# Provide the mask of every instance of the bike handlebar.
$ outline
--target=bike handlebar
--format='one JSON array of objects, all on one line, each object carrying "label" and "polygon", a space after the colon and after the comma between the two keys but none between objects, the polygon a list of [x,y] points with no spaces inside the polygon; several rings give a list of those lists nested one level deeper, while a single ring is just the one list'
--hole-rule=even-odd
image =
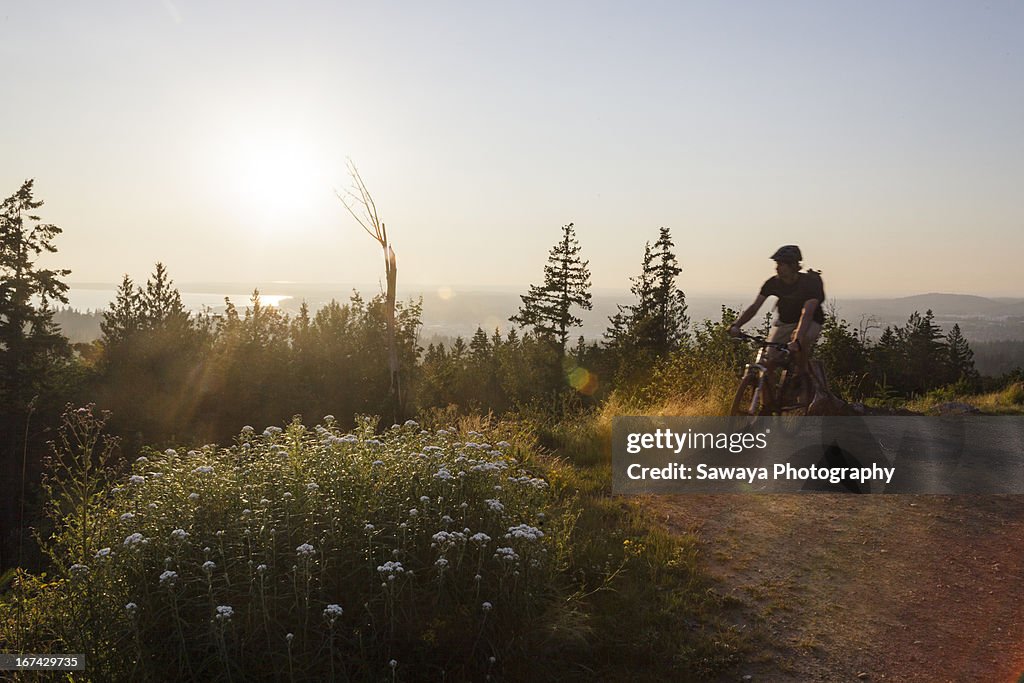
[{"label": "bike handlebar", "polygon": [[756,342],[764,347],[774,347],[784,351],[789,352],[788,345],[784,343],[774,342],[768,340],[763,337],[750,335],[741,332],[736,338]]}]

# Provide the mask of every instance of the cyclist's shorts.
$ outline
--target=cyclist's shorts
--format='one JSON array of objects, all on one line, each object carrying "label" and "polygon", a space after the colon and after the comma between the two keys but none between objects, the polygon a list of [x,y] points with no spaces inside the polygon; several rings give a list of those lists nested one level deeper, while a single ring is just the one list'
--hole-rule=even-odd
[{"label": "cyclist's shorts", "polygon": [[[769,341],[777,343],[787,343],[791,341],[799,323],[776,323],[771,330]],[[808,327],[806,335],[806,347],[811,348],[816,342],[821,334],[822,326],[815,321],[811,321]]]}]

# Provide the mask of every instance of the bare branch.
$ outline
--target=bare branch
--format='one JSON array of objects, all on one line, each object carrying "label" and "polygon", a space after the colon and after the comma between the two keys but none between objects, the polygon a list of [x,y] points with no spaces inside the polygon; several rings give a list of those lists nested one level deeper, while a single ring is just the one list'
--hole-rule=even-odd
[{"label": "bare branch", "polygon": [[[343,205],[362,228],[375,240],[380,241],[380,238],[372,231],[369,228],[363,221],[353,208],[349,204],[345,197],[343,196],[335,189],[334,192]],[[349,193],[354,199],[359,200]]]}]

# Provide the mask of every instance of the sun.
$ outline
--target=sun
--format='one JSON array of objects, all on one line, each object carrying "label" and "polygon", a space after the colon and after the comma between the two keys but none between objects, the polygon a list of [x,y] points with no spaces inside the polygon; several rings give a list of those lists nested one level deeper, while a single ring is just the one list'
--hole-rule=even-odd
[{"label": "sun", "polygon": [[246,223],[249,228],[265,231],[291,230],[299,226],[315,209],[329,193],[330,186],[324,171],[325,165],[311,142],[296,134],[278,130],[256,131],[238,140],[227,157],[226,199],[232,204],[232,208]]}]

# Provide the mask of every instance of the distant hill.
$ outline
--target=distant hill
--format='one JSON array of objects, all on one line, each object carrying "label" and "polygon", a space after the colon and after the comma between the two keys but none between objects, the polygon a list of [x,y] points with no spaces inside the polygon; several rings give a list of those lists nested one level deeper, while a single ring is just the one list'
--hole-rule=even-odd
[{"label": "distant hill", "polygon": [[945,293],[929,293],[918,295],[887,299],[872,299],[850,300],[851,305],[873,310],[875,315],[885,315],[894,314],[899,315],[916,310],[921,312],[930,309],[937,315],[948,315],[985,317],[1024,316],[1024,299],[989,298],[980,296]]}]

